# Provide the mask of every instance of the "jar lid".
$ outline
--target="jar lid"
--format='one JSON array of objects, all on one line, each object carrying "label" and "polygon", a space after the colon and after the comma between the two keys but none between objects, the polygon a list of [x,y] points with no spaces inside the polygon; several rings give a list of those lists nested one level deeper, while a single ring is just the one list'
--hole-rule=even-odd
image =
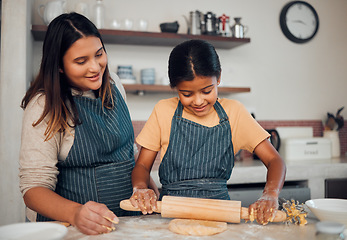
[{"label": "jar lid", "polygon": [[335,222],[329,221],[321,221],[316,224],[316,228],[318,232],[326,233],[331,234],[339,234],[343,232],[345,228],[345,227],[343,224]]}]

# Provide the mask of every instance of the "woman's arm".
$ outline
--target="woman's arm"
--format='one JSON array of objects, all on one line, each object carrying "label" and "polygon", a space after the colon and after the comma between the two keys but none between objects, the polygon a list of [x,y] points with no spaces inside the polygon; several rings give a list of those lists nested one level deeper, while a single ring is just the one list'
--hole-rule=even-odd
[{"label": "woman's arm", "polygon": [[155,159],[158,152],[150,150],[146,148],[142,147],[140,151],[139,155],[132,173],[133,194],[130,200],[134,207],[138,207],[144,214],[151,213],[157,209],[156,202],[157,196],[155,192],[151,189],[149,189],[151,184],[151,180],[150,173]]},{"label": "woman's arm", "polygon": [[118,223],[116,215],[107,208],[106,205],[90,201],[83,205],[69,200],[62,197],[51,190],[43,187],[35,187],[28,190],[23,197],[26,206],[42,215],[52,219],[64,222],[68,222],[78,228],[83,233],[93,235],[110,232],[112,227],[112,223],[104,218],[107,217]]},{"label": "woman's arm", "polygon": [[255,148],[254,152],[261,160],[267,168],[267,173],[266,184],[263,191],[262,197],[259,199],[249,207],[249,212],[256,211],[257,215],[256,218],[257,222],[263,224],[267,224],[274,216],[278,207],[278,197],[284,183],[286,171],[286,167],[284,162],[279,154],[271,144],[268,140],[264,140]]}]

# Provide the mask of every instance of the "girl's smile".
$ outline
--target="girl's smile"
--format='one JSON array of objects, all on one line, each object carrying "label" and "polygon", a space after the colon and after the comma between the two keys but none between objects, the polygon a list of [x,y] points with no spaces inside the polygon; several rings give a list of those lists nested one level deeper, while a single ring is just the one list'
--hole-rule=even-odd
[{"label": "girl's smile", "polygon": [[201,117],[207,115],[213,107],[216,101],[218,96],[218,92],[217,87],[220,82],[220,79],[218,79],[214,76],[210,77],[202,76],[197,76],[191,81],[183,81],[178,83],[176,87],[178,92],[179,98],[183,106],[194,114]]}]

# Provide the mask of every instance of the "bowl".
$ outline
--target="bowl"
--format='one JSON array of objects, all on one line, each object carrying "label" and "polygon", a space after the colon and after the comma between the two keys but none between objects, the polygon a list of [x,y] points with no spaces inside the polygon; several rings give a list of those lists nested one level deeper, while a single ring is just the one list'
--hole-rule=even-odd
[{"label": "bowl", "polygon": [[0,227],[0,239],[5,240],[15,239],[36,240],[61,240],[65,236],[67,232],[67,228],[62,225],[57,223],[43,222],[24,222],[26,223],[21,223],[6,225]]},{"label": "bowl", "polygon": [[309,200],[305,202],[306,205],[317,218],[321,221],[329,221],[338,222],[344,224],[347,228],[347,200],[343,199],[326,198],[324,199],[317,199]]},{"label": "bowl", "polygon": [[179,26],[178,22],[177,21],[173,22],[161,23],[160,26],[161,32],[176,33],[178,32]]}]

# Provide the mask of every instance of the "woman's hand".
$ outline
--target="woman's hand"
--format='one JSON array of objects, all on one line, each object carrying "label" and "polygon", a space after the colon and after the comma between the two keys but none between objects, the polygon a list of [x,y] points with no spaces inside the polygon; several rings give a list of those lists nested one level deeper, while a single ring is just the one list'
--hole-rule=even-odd
[{"label": "woman's hand", "polygon": [[156,205],[157,200],[157,196],[155,192],[151,189],[143,189],[133,188],[133,193],[130,199],[130,201],[134,207],[136,207],[140,209],[143,214],[147,214],[148,213],[150,214],[157,210],[157,203]]},{"label": "woman's hand", "polygon": [[272,222],[275,216],[279,206],[278,202],[278,198],[269,194],[265,193],[264,193],[261,198],[260,198],[254,203],[249,206],[249,214],[251,217],[251,219],[255,219],[259,224],[265,225],[269,222]]},{"label": "woman's hand", "polygon": [[74,216],[74,220],[73,225],[81,231],[82,233],[90,235],[95,235],[103,233],[108,233],[115,230],[114,224],[118,224],[119,220],[115,214],[107,208],[107,206],[103,204],[91,201],[79,206],[76,210]]}]

